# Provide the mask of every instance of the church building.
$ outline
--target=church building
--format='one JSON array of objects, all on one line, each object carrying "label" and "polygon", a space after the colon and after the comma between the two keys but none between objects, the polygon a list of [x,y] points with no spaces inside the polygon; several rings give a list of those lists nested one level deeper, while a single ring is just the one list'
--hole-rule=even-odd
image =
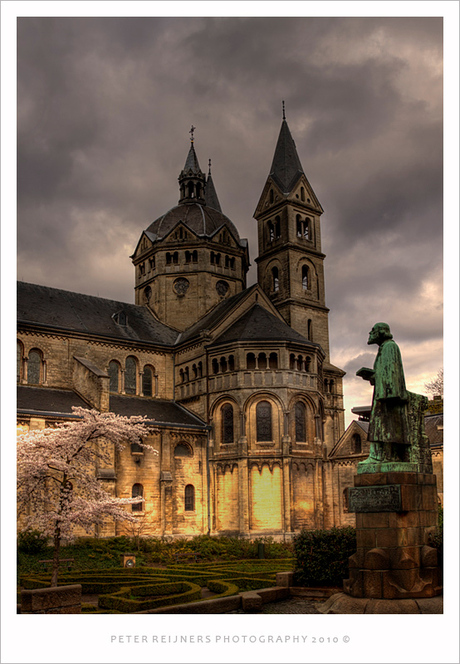
[{"label": "church building", "polygon": [[[25,429],[46,427],[73,417],[72,406],[79,405],[124,415],[145,415],[154,422],[155,433],[146,440],[159,454],[135,445],[114,456],[112,466],[94,470],[110,492],[121,498],[143,496],[143,502],[131,506],[146,534],[160,536],[188,536],[205,533],[254,537],[264,535],[288,538],[303,528],[328,528],[343,523],[342,493],[335,489],[328,456],[344,434],[342,379],[344,372],[331,363],[321,235],[321,216],[324,211],[304,172],[287,121],[283,118],[273,160],[254,214],[258,227],[257,284],[246,287],[250,249],[235,225],[222,211],[210,171],[207,175],[200,168],[193,136],[178,182],[178,203],[143,230],[131,257],[135,272],[135,305],[23,282],[18,283],[18,340],[17,344],[18,424]],[[99,535],[122,534],[124,525],[112,524]]]}]

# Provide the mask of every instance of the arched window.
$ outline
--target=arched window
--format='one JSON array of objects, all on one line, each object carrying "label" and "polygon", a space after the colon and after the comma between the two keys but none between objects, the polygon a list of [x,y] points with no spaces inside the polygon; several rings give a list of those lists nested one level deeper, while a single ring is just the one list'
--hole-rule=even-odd
[{"label": "arched window", "polygon": [[306,372],[310,372],[311,368],[311,357],[309,356],[307,356],[305,360],[305,370]]},{"label": "arched window", "polygon": [[27,376],[27,381],[29,385],[37,385],[41,383],[43,376],[43,372],[42,368],[43,360],[41,351],[33,349],[29,353],[28,359]]},{"label": "arched window", "polygon": [[226,372],[228,367],[227,360],[225,357],[221,357],[220,360],[220,368],[222,373]]},{"label": "arched window", "polygon": [[196,263],[197,261],[198,263],[198,254],[197,250],[194,250],[192,253],[192,262]]},{"label": "arched window", "polygon": [[201,361],[198,364],[198,377],[201,378],[203,374],[203,373],[202,369],[203,365]]},{"label": "arched window", "polygon": [[296,359],[295,355],[291,353],[290,355],[290,359],[289,366],[290,370],[295,370],[296,366]]},{"label": "arched window", "polygon": [[190,378],[189,377],[189,367],[187,366],[184,371],[184,378],[185,382],[189,382]]},{"label": "arched window", "polygon": [[275,239],[276,239],[280,238],[281,232],[281,221],[280,216],[276,216],[275,219],[275,224],[274,231]]},{"label": "arched window", "polygon": [[306,405],[302,402],[297,402],[295,406],[295,436],[296,442],[306,442]]},{"label": "arched window", "polygon": [[313,341],[313,328],[312,321],[313,320],[309,319],[307,325],[307,339],[311,341]]},{"label": "arched window", "polygon": [[267,401],[260,401],[256,407],[256,428],[257,442],[273,441],[272,432],[272,409],[271,404]]},{"label": "arched window", "polygon": [[[143,485],[138,483],[137,483],[133,485],[132,490],[132,498],[141,497],[143,497]],[[143,511],[143,509],[144,501],[132,504],[132,511],[134,512]]]},{"label": "arched window", "polygon": [[303,359],[302,355],[299,355],[297,358],[297,365],[296,367],[298,371],[302,371],[303,367]]},{"label": "arched window", "polygon": [[119,385],[120,370],[120,366],[118,362],[114,361],[110,361],[108,369],[109,379],[109,391],[113,393],[118,393],[120,388]]},{"label": "arched window", "polygon": [[302,284],[303,290],[308,290],[309,288],[309,269],[307,265],[303,265],[302,268]]},{"label": "arched window", "polygon": [[276,352],[271,352],[269,358],[269,368],[273,370],[279,369],[278,368],[278,356]]},{"label": "arched window", "polygon": [[186,263],[190,263],[191,261],[191,252],[189,251],[185,251],[185,261]]},{"label": "arched window", "polygon": [[131,454],[136,455],[143,454],[144,450],[144,449],[139,443],[135,442],[134,442],[132,443],[131,444]]},{"label": "arched window", "polygon": [[193,456],[191,448],[186,444],[184,443],[180,443],[175,447],[174,452],[174,456],[177,457],[191,457]]},{"label": "arched window", "polygon": [[20,383],[22,379],[23,375],[23,345],[18,339],[17,342],[17,382]]},{"label": "arched window", "polygon": [[304,187],[301,187],[301,200],[304,201],[305,201],[305,191]]},{"label": "arched window", "polygon": [[297,237],[302,237],[303,232],[302,225],[301,217],[298,213],[296,216],[296,229]]},{"label": "arched window", "polygon": [[235,369],[234,355],[230,355],[228,359],[228,367],[229,371],[233,372]]},{"label": "arched window", "polygon": [[179,256],[178,252],[174,252],[173,257],[173,262],[174,264],[178,264]]},{"label": "arched window", "polygon": [[125,388],[124,390],[126,394],[137,394],[137,363],[135,358],[131,356],[126,358],[125,367]]},{"label": "arched window", "polygon": [[269,237],[269,241],[271,242],[274,240],[275,236],[275,232],[274,227],[272,221],[269,221],[268,224]]},{"label": "arched window", "polygon": [[216,357],[212,361],[212,368],[213,374],[217,374],[219,371],[219,363]]},{"label": "arched window", "polygon": [[166,254],[166,264],[169,265],[171,264],[172,260],[171,254],[169,252],[167,253]]},{"label": "arched window", "polygon": [[360,435],[358,434],[353,434],[351,444],[352,442],[352,454],[361,454],[362,452],[362,440]]},{"label": "arched window", "polygon": [[258,368],[261,370],[266,370],[267,368],[267,357],[265,353],[259,353],[258,358]]},{"label": "arched window", "polygon": [[189,484],[185,486],[184,499],[184,505],[185,511],[195,511],[195,490],[193,485]]},{"label": "arched window", "polygon": [[221,411],[222,433],[222,444],[230,444],[234,442],[234,413],[233,406],[227,403],[223,405]]},{"label": "arched window", "polygon": [[269,197],[270,203],[271,205],[274,201],[274,194],[273,189],[270,189]]},{"label": "arched window", "polygon": [[279,271],[277,267],[272,268],[272,289],[275,293],[279,291]]},{"label": "arched window", "polygon": [[153,396],[153,388],[154,372],[151,367],[145,366],[143,371],[142,382],[142,391],[144,396]]},{"label": "arched window", "polygon": [[248,353],[247,355],[246,362],[248,371],[249,370],[255,370],[256,368],[256,361],[255,354],[253,353]]},{"label": "arched window", "polygon": [[183,369],[180,369],[179,372],[180,378],[180,382],[183,383],[184,381],[184,374]]}]

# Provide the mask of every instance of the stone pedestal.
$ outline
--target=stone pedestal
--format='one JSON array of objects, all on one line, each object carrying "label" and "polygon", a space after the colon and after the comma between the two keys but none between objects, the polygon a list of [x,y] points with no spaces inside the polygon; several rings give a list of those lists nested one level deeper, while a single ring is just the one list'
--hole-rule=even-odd
[{"label": "stone pedestal", "polygon": [[349,509],[356,512],[357,552],[349,559],[349,578],[344,583],[344,592],[353,597],[391,600],[398,599],[430,598],[441,594],[442,588],[437,558],[437,550],[429,545],[429,537],[437,528],[437,504],[436,477],[432,474],[403,472],[356,475],[354,479],[355,489],[350,489],[349,500]]}]

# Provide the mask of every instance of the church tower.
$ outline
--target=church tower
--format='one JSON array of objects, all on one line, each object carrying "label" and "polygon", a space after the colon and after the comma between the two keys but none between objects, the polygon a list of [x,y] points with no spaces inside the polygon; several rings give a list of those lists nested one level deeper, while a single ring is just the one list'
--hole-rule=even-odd
[{"label": "church tower", "polygon": [[270,171],[254,215],[258,223],[258,240],[259,254],[256,260],[258,267],[258,283],[291,327],[311,341],[320,344],[329,360],[328,309],[325,304],[324,263],[325,256],[321,250],[321,234],[320,219],[323,209],[304,172],[285,117],[283,101],[283,120]]},{"label": "church tower", "polygon": [[184,167],[179,176],[179,201],[177,205],[155,220],[142,234],[132,258],[135,269],[135,304],[147,305],[160,321],[182,332],[198,321],[219,302],[240,292],[246,288],[246,276],[249,266],[248,242],[240,238],[237,229],[230,219],[222,212],[210,170],[207,179],[200,167],[195,149],[192,126],[191,133],[191,143]]}]

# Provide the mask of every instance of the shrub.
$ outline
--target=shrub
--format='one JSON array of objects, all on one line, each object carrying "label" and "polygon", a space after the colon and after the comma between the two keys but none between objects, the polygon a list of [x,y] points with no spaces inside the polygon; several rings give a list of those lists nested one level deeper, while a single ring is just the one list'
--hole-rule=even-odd
[{"label": "shrub", "polygon": [[28,529],[18,533],[18,551],[27,554],[37,554],[42,552],[47,547],[49,538],[37,530]]},{"label": "shrub", "polygon": [[329,530],[316,530],[312,531],[302,530],[293,540],[295,556],[297,561],[294,579],[297,585],[312,586],[341,586],[344,579],[348,577],[348,567],[349,557],[356,552],[356,530],[350,526],[341,528],[333,528]]}]

